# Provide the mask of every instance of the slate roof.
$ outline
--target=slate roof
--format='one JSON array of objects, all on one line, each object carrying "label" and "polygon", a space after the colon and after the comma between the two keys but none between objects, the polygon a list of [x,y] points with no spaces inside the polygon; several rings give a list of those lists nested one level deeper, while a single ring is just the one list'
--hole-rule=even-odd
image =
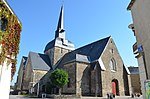
[{"label": "slate roof", "polygon": [[67,40],[68,44],[67,45],[63,45],[63,43],[62,38],[58,38],[60,37],[56,38],[48,43],[45,48],[44,51],[44,53],[50,49],[56,46],[64,47],[74,49],[74,45],[71,41]]},{"label": "slate roof", "polygon": [[22,57],[23,61],[23,65],[25,66],[27,59],[27,57],[25,56]]},{"label": "slate roof", "polygon": [[139,68],[137,67],[130,66],[132,67],[128,67],[130,74],[139,74]]},{"label": "slate roof", "polygon": [[38,53],[32,52],[30,52],[29,55],[30,57],[33,70],[44,70],[48,71],[48,70],[52,69],[50,62],[50,60],[48,56],[48,55]]},{"label": "slate roof", "polygon": [[54,47],[55,43],[55,39],[51,41],[46,45],[44,52],[45,52],[53,47]]},{"label": "slate roof", "polygon": [[76,61],[80,61],[88,63],[93,63],[99,59],[107,44],[110,38],[110,36],[105,38],[92,43],[79,48],[64,55],[62,58],[56,65],[61,68],[63,63],[64,64],[65,64],[69,62]]}]

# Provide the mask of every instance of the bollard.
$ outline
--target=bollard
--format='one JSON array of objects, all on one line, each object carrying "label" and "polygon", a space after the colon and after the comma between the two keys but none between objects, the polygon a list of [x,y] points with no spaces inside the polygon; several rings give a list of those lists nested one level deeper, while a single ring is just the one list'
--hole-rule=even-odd
[{"label": "bollard", "polygon": [[110,95],[111,94],[107,93],[107,99],[110,99]]},{"label": "bollard", "polygon": [[131,98],[134,98],[134,94],[131,94]]}]

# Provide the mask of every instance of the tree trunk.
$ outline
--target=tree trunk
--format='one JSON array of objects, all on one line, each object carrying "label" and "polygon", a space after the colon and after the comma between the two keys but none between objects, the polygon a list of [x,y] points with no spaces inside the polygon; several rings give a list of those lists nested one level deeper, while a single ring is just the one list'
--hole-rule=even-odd
[{"label": "tree trunk", "polygon": [[61,99],[61,88],[59,88],[59,95],[60,99]]}]

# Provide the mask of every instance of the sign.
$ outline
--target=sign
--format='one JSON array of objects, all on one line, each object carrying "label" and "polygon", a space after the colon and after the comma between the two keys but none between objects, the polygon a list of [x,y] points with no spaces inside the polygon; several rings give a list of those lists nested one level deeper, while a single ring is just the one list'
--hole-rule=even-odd
[{"label": "sign", "polygon": [[150,81],[148,81],[145,83],[146,93],[146,99],[150,99]]},{"label": "sign", "polygon": [[143,47],[140,43],[140,45],[138,45],[138,51],[139,53],[143,52]]}]

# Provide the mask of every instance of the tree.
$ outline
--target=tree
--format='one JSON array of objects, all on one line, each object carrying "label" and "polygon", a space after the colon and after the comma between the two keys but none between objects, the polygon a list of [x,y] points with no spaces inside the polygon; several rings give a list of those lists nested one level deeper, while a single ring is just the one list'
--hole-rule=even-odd
[{"label": "tree", "polygon": [[62,69],[57,69],[51,73],[50,78],[51,81],[53,85],[57,86],[59,89],[59,95],[61,95],[61,88],[68,83],[68,73]]}]

